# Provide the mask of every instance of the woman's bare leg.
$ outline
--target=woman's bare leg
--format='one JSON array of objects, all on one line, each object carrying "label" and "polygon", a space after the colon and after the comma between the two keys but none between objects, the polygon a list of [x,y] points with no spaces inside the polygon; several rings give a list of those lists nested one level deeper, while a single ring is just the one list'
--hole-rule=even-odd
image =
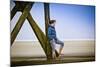
[{"label": "woman's bare leg", "polygon": [[64,46],[64,43],[62,41],[58,40],[56,40],[56,44],[59,44],[60,46],[59,52],[59,56],[57,57],[60,57],[62,50]]},{"label": "woman's bare leg", "polygon": [[54,60],[56,57],[55,51],[53,51],[52,56]]},{"label": "woman's bare leg", "polygon": [[60,57],[63,47],[60,47],[59,51],[59,55]]}]

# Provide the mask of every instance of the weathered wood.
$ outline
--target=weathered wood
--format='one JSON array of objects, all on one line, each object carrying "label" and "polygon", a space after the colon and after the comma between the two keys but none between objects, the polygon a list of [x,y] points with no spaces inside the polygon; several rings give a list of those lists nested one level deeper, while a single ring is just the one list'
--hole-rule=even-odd
[{"label": "weathered wood", "polygon": [[15,4],[14,8],[11,10],[11,18],[10,16],[11,20],[12,20],[12,19],[15,15],[17,11],[19,11],[23,12],[24,9],[29,2],[24,2],[23,4],[23,1],[13,1]]},{"label": "weathered wood", "polygon": [[44,12],[45,16],[44,14],[45,18],[45,32],[47,37],[48,27],[50,19],[50,11],[49,13],[50,9],[49,11],[50,7],[49,9],[49,3],[44,3]]},{"label": "weathered wood", "polygon": [[[45,29],[46,37],[48,37],[48,27],[50,19],[50,12],[49,3],[44,3],[44,12],[45,16],[44,14],[45,18]],[[46,50],[48,54],[48,50],[53,50],[51,49],[46,45],[47,50],[46,48]],[[56,55],[58,58],[59,55],[57,51],[55,50]],[[49,44],[50,46],[50,43]]]},{"label": "weathered wood", "polygon": [[29,12],[32,7],[33,3],[27,3],[29,4],[25,6],[27,7],[25,7],[23,12],[18,21],[16,25],[11,33],[11,45],[12,45],[15,39],[21,28],[25,20],[28,15]]},{"label": "weathered wood", "polygon": [[[52,54],[51,45],[50,47],[49,42],[47,38],[42,31],[38,26],[32,17],[30,13],[29,13],[27,18],[33,30],[39,41],[47,57],[47,60],[51,60],[52,58]],[[45,46],[48,46],[48,51],[47,48]]]},{"label": "weathered wood", "polygon": [[[49,21],[50,21],[49,3],[44,3],[45,32],[47,39],[48,40],[48,25],[49,25]],[[52,51],[52,48],[49,48],[48,45],[50,45],[51,46],[50,43],[48,43],[48,45],[45,45],[45,48],[46,48],[46,53],[48,53],[49,51]],[[48,41],[48,42],[50,42]]]},{"label": "weathered wood", "polygon": [[11,15],[10,13],[11,17],[10,18],[12,21],[12,19],[15,15],[17,11],[18,7],[19,6],[15,6],[11,11]]},{"label": "weathered wood", "polygon": [[24,2],[23,4],[23,1],[15,1],[13,2],[17,5],[15,6],[18,6],[18,9],[16,10],[23,12],[25,7],[27,6],[25,5],[28,5],[30,3],[35,3],[33,2]]},{"label": "weathered wood", "polygon": [[[13,31],[11,32],[11,46],[13,44],[14,41],[17,36],[25,20],[27,18],[36,36],[36,35],[47,57],[47,60],[51,60],[52,59],[52,49],[50,43],[49,43],[47,36],[45,36],[45,35],[42,31],[38,26],[32,17],[30,13],[30,10],[31,10],[33,3],[30,3],[30,2],[25,2],[24,4],[23,2],[15,1],[15,3],[17,7],[14,8],[14,10],[13,9],[11,13],[13,13],[14,12],[14,14],[11,16],[11,20],[14,16],[16,12],[16,11],[21,11],[22,12],[22,14],[19,19],[15,27],[14,27]],[[46,21],[46,25],[45,25],[46,26],[46,32],[47,32],[48,24],[50,19],[49,17],[49,5],[48,4],[45,5],[46,7],[45,8],[46,9],[46,13],[45,14],[48,14],[45,18]],[[48,5],[47,7],[46,5]],[[16,8],[16,10],[15,9]],[[23,3],[23,4],[22,4]],[[49,19],[48,18],[49,18]],[[46,35],[47,35],[47,34]]]}]

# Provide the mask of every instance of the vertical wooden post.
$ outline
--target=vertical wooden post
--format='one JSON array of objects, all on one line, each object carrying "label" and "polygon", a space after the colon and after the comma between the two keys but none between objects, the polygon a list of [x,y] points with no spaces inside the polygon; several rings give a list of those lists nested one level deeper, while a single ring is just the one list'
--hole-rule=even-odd
[{"label": "vertical wooden post", "polygon": [[[46,31],[46,37],[40,28],[38,26],[32,17],[30,13],[30,11],[32,7],[33,3],[27,2],[23,3],[23,4],[22,6],[22,2],[19,1],[19,3],[17,0],[16,5],[18,6],[17,11],[22,11],[22,14],[19,19],[12,32],[11,33],[11,45],[12,45],[20,30],[26,18],[27,18],[32,28],[35,33],[35,34],[37,37],[45,53],[47,57],[47,60],[51,60],[52,58],[52,50],[51,46],[47,37],[47,31],[49,20],[50,20],[49,15],[49,4],[45,4],[46,8],[45,6],[46,11],[45,9],[46,13],[45,12],[46,16],[45,19],[46,23],[45,21]],[[13,11],[14,11],[14,12],[11,18],[11,20],[16,12],[15,7]]]},{"label": "vertical wooden post", "polygon": [[47,35],[48,27],[50,19],[50,11],[49,13],[50,9],[49,11],[50,7],[49,9],[49,3],[44,3],[44,12],[45,16],[44,14],[45,18],[45,32],[47,37]]},{"label": "vertical wooden post", "polygon": [[[48,27],[50,19],[50,8],[49,3],[44,3],[44,12],[45,16],[44,14],[45,18],[45,28],[46,38],[47,36],[48,37],[47,32],[48,34]],[[46,44],[47,52],[48,54],[48,50],[53,50],[49,48],[48,47]],[[58,56],[59,55],[57,51],[55,49],[56,56]],[[49,44],[50,46],[50,43]],[[47,39],[48,39],[48,38],[47,38]]]},{"label": "vertical wooden post", "polygon": [[[49,10],[49,3],[44,3],[45,33],[46,34],[46,37],[48,41],[48,25],[49,25],[49,21],[50,21],[50,12],[49,12],[50,10]],[[50,48],[49,46],[52,46],[50,45],[50,42],[48,43],[48,45],[45,45],[45,48],[46,48],[46,53],[48,54],[50,50],[51,51],[51,56],[52,56],[52,48]],[[49,45],[49,46],[48,45]]]}]

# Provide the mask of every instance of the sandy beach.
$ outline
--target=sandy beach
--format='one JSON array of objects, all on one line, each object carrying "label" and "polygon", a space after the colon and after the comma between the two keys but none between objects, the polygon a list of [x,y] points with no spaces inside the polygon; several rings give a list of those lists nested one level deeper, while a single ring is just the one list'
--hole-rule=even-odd
[{"label": "sandy beach", "polygon": [[[79,40],[81,41],[77,40],[73,40],[75,41],[64,41],[64,47],[62,53],[67,56],[94,56],[95,54],[95,41],[93,40]],[[32,57],[45,56],[45,54],[39,42],[37,41],[15,41],[12,47],[11,48],[11,57]],[[59,45],[56,45],[57,49],[56,47],[57,51],[59,49]]]},{"label": "sandy beach", "polygon": [[[64,47],[62,52],[64,55],[60,57],[62,58],[50,61],[47,60],[44,52],[40,44],[38,43],[40,42],[34,41],[15,41],[12,47],[11,48],[11,66],[18,66],[33,65],[48,64],[52,64],[67,63],[80,62],[84,62],[95,61],[95,41],[93,40],[84,40],[78,41],[79,40],[75,41],[65,41],[64,43]],[[59,49],[59,45],[58,44],[56,49],[58,50]]]}]

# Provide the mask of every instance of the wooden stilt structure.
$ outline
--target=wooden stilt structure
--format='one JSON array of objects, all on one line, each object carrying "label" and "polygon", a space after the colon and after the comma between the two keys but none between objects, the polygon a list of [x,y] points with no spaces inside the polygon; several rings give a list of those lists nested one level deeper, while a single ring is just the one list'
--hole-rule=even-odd
[{"label": "wooden stilt structure", "polygon": [[34,32],[42,47],[47,57],[47,60],[52,60],[52,50],[51,46],[47,37],[47,30],[48,24],[49,20],[48,22],[49,13],[49,9],[48,11],[49,7],[48,8],[49,4],[46,4],[45,7],[45,13],[46,11],[45,16],[45,24],[46,28],[45,26],[46,30],[46,35],[45,35],[36,23],[34,19],[32,17],[30,13],[30,11],[34,3],[32,2],[27,2],[15,1],[15,7],[12,9],[11,14],[11,20],[12,20],[17,11],[21,11],[22,13],[22,15],[20,17],[13,30],[11,33],[11,45],[12,45],[18,34],[20,30],[24,23],[25,19],[27,19],[28,20],[31,27]]}]

